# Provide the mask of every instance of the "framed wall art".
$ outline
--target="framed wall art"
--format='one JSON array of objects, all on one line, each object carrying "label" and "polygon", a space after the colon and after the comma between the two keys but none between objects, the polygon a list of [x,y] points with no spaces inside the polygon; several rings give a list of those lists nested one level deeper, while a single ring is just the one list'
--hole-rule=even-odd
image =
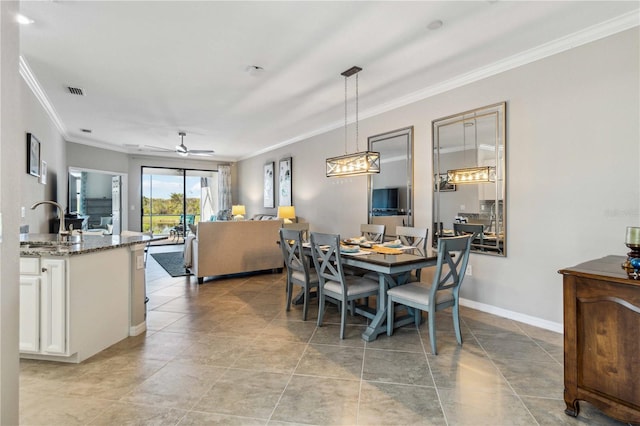
[{"label": "framed wall art", "polygon": [[39,179],[40,183],[46,185],[47,183],[47,165],[46,161],[42,160],[41,161],[40,171],[40,175]]},{"label": "framed wall art", "polygon": [[434,175],[434,181],[435,183],[434,188],[434,192],[438,192],[438,186],[440,192],[449,192],[456,191],[456,185],[449,182],[447,173],[440,174]]},{"label": "framed wall art", "polygon": [[278,206],[289,206],[293,205],[292,202],[292,158],[288,157],[280,160],[279,165],[279,199]]},{"label": "framed wall art", "polygon": [[275,206],[274,200],[275,196],[274,189],[274,172],[275,162],[270,162],[264,165],[264,195],[264,208],[274,208]]},{"label": "framed wall art", "polygon": [[38,177],[40,176],[40,168],[41,164],[40,155],[40,143],[38,139],[31,133],[27,133],[27,173],[33,176]]}]

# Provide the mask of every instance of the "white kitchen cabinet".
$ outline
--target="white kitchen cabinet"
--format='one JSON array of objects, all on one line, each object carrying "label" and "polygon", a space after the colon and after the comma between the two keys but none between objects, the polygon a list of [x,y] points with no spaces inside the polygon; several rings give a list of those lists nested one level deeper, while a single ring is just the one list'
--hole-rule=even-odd
[{"label": "white kitchen cabinet", "polygon": [[40,347],[40,286],[41,280],[39,276],[20,275],[20,317],[19,348],[20,352],[38,352]]},{"label": "white kitchen cabinet", "polygon": [[20,351],[27,353],[66,355],[68,339],[66,260],[55,258],[21,258],[20,263]]},{"label": "white kitchen cabinet", "polygon": [[43,258],[41,261],[42,278],[40,295],[41,309],[40,349],[42,353],[55,354],[67,354],[67,312],[66,305],[67,283],[65,272],[65,267],[66,261],[63,259],[55,259]]}]

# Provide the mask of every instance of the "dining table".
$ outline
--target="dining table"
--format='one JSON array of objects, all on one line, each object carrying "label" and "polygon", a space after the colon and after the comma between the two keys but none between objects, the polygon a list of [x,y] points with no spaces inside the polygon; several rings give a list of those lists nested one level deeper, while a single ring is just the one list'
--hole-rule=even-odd
[{"label": "dining table", "polygon": [[[379,294],[377,298],[375,316],[361,336],[363,340],[370,342],[376,339],[379,334],[386,333],[387,305],[387,289],[407,283],[412,271],[436,265],[437,261],[437,251],[430,249],[424,250],[420,248],[405,246],[398,248],[387,247],[383,244],[379,245],[364,243],[358,251],[352,253],[341,251],[342,264],[378,274]],[[400,326],[414,322],[414,317],[408,315],[395,321],[395,325]],[[311,254],[310,245],[307,243],[303,245],[307,254]]]}]

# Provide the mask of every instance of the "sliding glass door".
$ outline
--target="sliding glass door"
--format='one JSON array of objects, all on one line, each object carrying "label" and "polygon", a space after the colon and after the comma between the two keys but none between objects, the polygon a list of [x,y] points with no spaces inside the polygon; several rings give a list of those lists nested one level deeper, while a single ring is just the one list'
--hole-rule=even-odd
[{"label": "sliding glass door", "polygon": [[217,211],[217,171],[170,168],[142,167],[142,224],[141,228],[144,232],[153,231],[154,235],[183,236],[189,234],[189,225],[195,224],[201,220],[209,220]]}]

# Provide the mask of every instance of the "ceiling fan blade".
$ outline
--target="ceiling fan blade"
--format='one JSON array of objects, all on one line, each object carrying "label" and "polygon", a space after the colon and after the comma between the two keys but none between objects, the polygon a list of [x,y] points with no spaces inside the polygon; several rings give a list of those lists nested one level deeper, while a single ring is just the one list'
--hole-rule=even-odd
[{"label": "ceiling fan blade", "polygon": [[188,150],[189,154],[198,155],[211,155],[216,151],[210,150],[200,150],[194,149],[196,150]]},{"label": "ceiling fan blade", "polygon": [[172,149],[160,147],[145,145],[144,148],[140,148],[141,151],[160,152],[174,152],[174,149]]}]

